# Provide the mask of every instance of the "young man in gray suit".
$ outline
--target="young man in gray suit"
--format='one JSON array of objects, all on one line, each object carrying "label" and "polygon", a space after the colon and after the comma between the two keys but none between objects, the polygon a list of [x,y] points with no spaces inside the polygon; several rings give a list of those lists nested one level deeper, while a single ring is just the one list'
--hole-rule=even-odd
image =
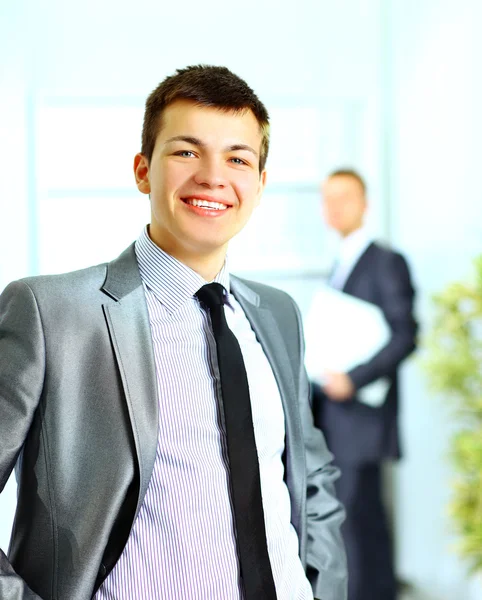
[{"label": "young man in gray suit", "polygon": [[[320,432],[313,427],[303,360],[303,337],[298,309],[286,293],[230,275],[226,257],[227,242],[245,226],[265,187],[269,132],[267,110],[244,81],[222,67],[197,66],[184,69],[165,79],[147,99],[141,151],[133,160],[138,189],[151,198],[151,221],[135,243],[112,262],[65,275],[29,278],[9,285],[0,298],[0,489],[16,464],[19,488],[17,509],[8,558],[0,551],[0,597],[6,599],[83,600],[182,599],[237,600],[300,599],[345,600],[346,576],[344,552],[339,530],[344,512],[334,495],[334,482],[338,475]],[[253,455],[248,436],[232,440],[238,406],[248,393],[249,418],[237,419],[253,439],[255,468],[242,465],[243,452]],[[226,394],[226,359],[244,371]],[[208,308],[201,291],[207,288],[221,290],[218,304]],[[252,528],[251,499],[262,524]],[[255,546],[264,558],[249,568]],[[237,359],[222,354],[229,337],[229,353],[237,347]]]}]

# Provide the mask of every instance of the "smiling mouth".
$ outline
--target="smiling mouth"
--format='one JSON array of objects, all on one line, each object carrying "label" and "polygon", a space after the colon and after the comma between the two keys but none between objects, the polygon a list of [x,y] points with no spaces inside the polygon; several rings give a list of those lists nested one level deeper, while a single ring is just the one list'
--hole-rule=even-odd
[{"label": "smiling mouth", "polygon": [[220,202],[213,201],[209,201],[195,198],[182,198],[182,201],[186,204],[194,206],[205,209],[216,211],[223,211],[230,207],[229,206]]}]

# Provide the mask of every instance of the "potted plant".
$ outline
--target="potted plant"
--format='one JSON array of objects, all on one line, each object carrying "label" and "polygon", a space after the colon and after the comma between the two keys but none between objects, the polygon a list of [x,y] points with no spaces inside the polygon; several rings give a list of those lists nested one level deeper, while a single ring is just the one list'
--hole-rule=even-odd
[{"label": "potted plant", "polygon": [[482,571],[482,255],[475,260],[475,276],[471,282],[450,284],[446,289],[434,297],[435,319],[426,340],[427,356],[425,363],[431,389],[451,402],[457,422],[456,432],[451,441],[450,453],[454,468],[453,491],[449,509],[459,539],[457,548],[461,556],[467,559],[471,572]]}]

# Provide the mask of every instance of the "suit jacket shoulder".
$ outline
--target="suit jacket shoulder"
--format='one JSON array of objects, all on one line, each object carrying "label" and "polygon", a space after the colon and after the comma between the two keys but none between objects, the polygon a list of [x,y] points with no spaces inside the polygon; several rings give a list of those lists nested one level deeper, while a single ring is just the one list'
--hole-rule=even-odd
[{"label": "suit jacket shoulder", "polygon": [[105,302],[108,295],[111,299],[119,300],[140,286],[142,282],[138,268],[133,244],[132,244],[116,258],[111,261],[69,272],[60,274],[35,276],[24,278],[10,285],[24,284],[33,291],[38,299],[47,299],[50,304],[60,302],[64,305],[81,301],[99,299]]},{"label": "suit jacket shoulder", "polygon": [[381,290],[387,283],[401,279],[412,289],[409,271],[407,263],[402,254],[388,247],[377,242],[372,242],[363,253],[354,266],[343,287],[343,291],[347,293],[374,303],[380,306],[381,302]]},{"label": "suit jacket shoulder", "polygon": [[402,253],[396,249],[391,247],[385,243],[374,241],[371,245],[373,248],[374,255],[378,258],[379,261],[393,261],[397,262],[402,261],[406,264],[406,261]]},{"label": "suit jacket shoulder", "polygon": [[295,302],[289,294],[277,288],[255,281],[232,275],[231,278],[235,281],[235,286],[241,284],[256,294],[259,298],[260,305],[264,305],[267,307],[276,309],[277,305],[281,304],[282,309],[286,310],[290,305],[292,310],[295,305]]},{"label": "suit jacket shoulder", "polygon": [[300,359],[303,355],[304,349],[304,341],[301,316],[298,306],[292,297],[287,293],[279,289],[265,284],[241,278],[235,276],[231,276],[234,293],[241,293],[246,297],[248,294],[250,301],[262,309],[267,309],[272,315],[285,342],[286,348],[290,354],[290,358],[294,363],[299,365]]}]

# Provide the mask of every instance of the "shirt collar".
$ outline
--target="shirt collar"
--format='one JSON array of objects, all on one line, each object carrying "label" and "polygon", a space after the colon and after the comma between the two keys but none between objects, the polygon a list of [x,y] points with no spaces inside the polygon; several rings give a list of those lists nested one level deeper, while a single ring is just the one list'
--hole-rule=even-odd
[{"label": "shirt collar", "polygon": [[[207,283],[202,276],[157,246],[150,238],[146,226],[142,231],[135,244],[135,252],[142,281],[154,294],[170,313],[174,312],[194,296],[201,287]],[[213,281],[221,284],[227,290],[226,301],[230,305],[229,298],[230,287],[227,260]]]},{"label": "shirt collar", "polygon": [[339,258],[340,256],[340,262],[344,264],[350,263],[360,257],[373,240],[366,227],[361,227],[350,234],[342,240],[341,244]]}]

